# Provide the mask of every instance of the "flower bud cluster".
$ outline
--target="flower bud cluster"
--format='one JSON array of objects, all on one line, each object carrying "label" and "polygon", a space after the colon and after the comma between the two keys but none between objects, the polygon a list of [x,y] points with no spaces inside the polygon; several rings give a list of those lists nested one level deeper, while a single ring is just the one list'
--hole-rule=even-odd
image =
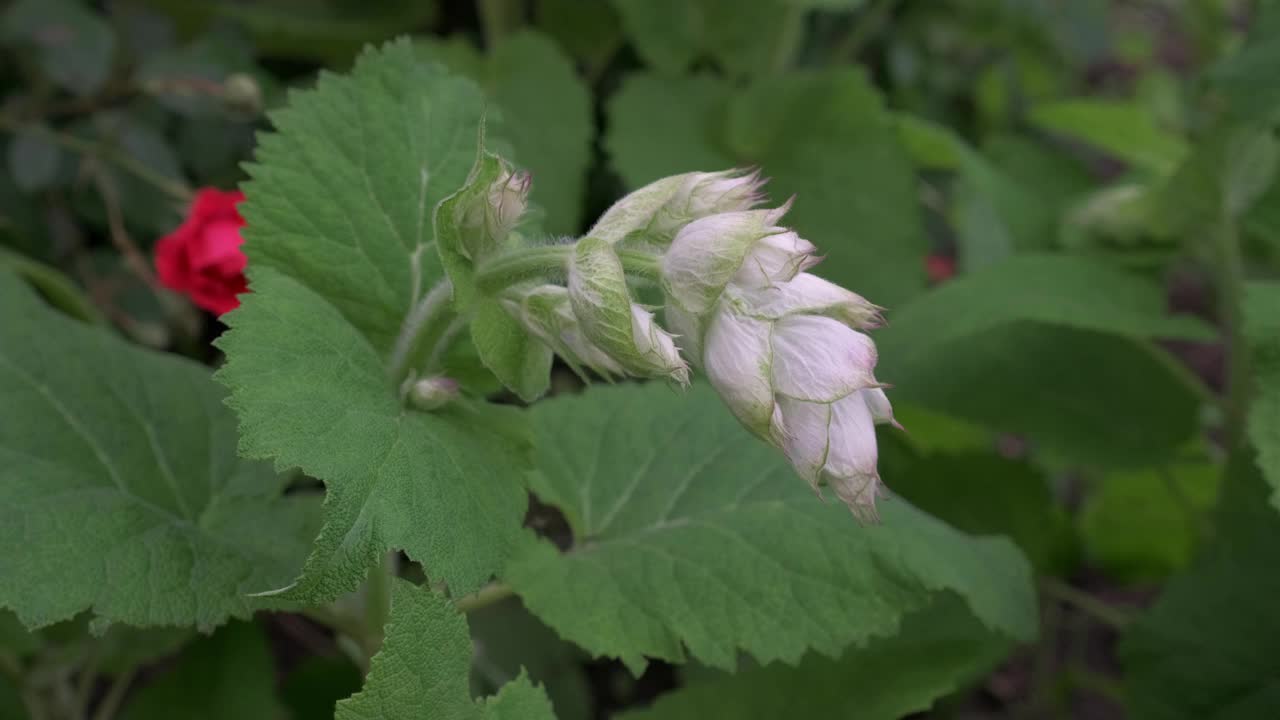
[{"label": "flower bud cluster", "polygon": [[[590,369],[609,379],[621,376],[664,377],[687,385],[690,362],[701,367],[727,406],[750,431],[782,450],[798,473],[816,490],[828,485],[859,519],[876,519],[875,500],[880,491],[875,424],[896,423],[882,384],[875,379],[876,347],[865,331],[881,324],[880,309],[854,293],[808,272],[820,259],[814,245],[779,223],[790,207],[758,210],[762,181],[756,173],[731,172],[683,174],[660,180],[627,196],[609,209],[589,233],[566,251],[567,287],[549,284],[509,288],[502,301],[508,311],[576,370]],[[656,322],[652,310],[633,301],[621,253],[626,246],[650,251],[666,301],[666,329]]]}]

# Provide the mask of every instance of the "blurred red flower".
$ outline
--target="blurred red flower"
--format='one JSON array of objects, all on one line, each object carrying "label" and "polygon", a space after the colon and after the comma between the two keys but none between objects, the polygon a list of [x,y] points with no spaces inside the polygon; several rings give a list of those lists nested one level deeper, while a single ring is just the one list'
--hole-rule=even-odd
[{"label": "blurred red flower", "polygon": [[935,254],[931,254],[926,257],[926,272],[928,277],[932,284],[939,284],[948,280],[956,274],[955,261],[951,258],[941,255]]},{"label": "blurred red flower", "polygon": [[248,290],[244,275],[247,259],[240,248],[242,241],[240,230],[245,223],[235,206],[245,198],[241,192],[205,188],[198,191],[187,217],[179,227],[155,245],[155,264],[161,283],[169,288],[186,294],[200,307],[220,315],[236,308],[239,302],[236,296]]}]

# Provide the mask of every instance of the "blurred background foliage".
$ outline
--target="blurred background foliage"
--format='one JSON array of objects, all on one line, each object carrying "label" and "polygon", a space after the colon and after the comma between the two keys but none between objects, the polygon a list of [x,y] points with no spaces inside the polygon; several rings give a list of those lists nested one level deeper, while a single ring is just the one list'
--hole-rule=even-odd
[{"label": "blurred background foliage", "polygon": [[[150,248],[181,221],[194,188],[236,186],[273,109],[320,72],[344,70],[365,44],[409,34],[427,58],[477,81],[502,115],[516,160],[530,170],[548,233],[574,236],[624,191],[670,173],[761,166],[778,203],[795,193],[794,225],[829,255],[819,271],[888,308],[889,327],[877,334],[881,370],[909,433],[883,435],[882,473],[892,491],[966,532],[1009,535],[1024,550],[1043,580],[1041,645],[990,659],[929,717],[1277,717],[1280,710],[1275,664],[1280,618],[1272,609],[1280,521],[1248,452],[1236,449],[1247,399],[1278,403],[1243,382],[1248,324],[1240,291],[1246,282],[1273,286],[1280,271],[1280,184],[1275,126],[1280,110],[1280,5],[1236,0],[267,0],[14,0],[0,9],[0,266],[16,270],[61,310],[144,343],[216,364],[218,323],[157,283]],[[97,642],[74,626],[27,635],[0,614],[0,643],[9,659],[57,663],[93,645],[96,699],[122,685],[129,694],[120,718],[171,717],[173,704],[200,697],[201,717],[328,717],[334,701],[359,688],[360,674],[328,631],[300,616],[276,614],[202,638],[119,629]],[[597,717],[642,704],[675,685],[725,682],[712,671],[656,665],[639,679],[607,661],[591,661],[511,602],[474,615],[476,693],[491,692],[525,668],[547,686],[562,720]],[[1280,419],[1262,417],[1249,429],[1273,488]],[[0,718],[23,715],[0,681]],[[1252,310],[1256,318],[1280,314],[1265,298]],[[111,676],[140,668],[136,681],[111,684]]]}]

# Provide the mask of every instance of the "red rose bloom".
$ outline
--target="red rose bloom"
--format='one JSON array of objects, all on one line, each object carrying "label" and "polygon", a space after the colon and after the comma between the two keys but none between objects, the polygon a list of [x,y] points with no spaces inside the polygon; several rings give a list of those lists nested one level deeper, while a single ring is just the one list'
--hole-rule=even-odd
[{"label": "red rose bloom", "polygon": [[198,191],[187,218],[176,230],[161,239],[155,246],[155,264],[161,283],[169,288],[186,294],[200,307],[220,315],[236,308],[239,303],[236,295],[247,291],[247,284],[244,275],[247,259],[240,248],[242,241],[240,230],[245,223],[235,207],[244,197],[242,192],[206,188]]},{"label": "red rose bloom", "polygon": [[945,282],[955,275],[955,261],[951,258],[945,256],[932,254],[926,257],[926,272],[932,284],[939,284]]}]

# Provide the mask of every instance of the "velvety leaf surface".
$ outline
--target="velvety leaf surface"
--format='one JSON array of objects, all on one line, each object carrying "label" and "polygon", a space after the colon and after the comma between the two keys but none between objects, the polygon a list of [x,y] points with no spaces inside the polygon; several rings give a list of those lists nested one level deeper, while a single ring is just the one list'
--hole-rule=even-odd
[{"label": "velvety leaf surface", "polygon": [[1267,500],[1269,490],[1249,454],[1240,452],[1229,465],[1216,518],[1216,536],[1189,571],[1170,580],[1158,602],[1126,633],[1121,646],[1133,716],[1155,720],[1217,720],[1274,717],[1280,714],[1280,678],[1276,675],[1275,659],[1280,649],[1280,616],[1275,611],[1275,599],[1280,593],[1280,576],[1275,571],[1275,559],[1280,551],[1280,517]]},{"label": "velvety leaf surface", "polygon": [[733,674],[721,673],[659,698],[650,708],[624,715],[625,720],[699,720],[722,717],[744,720],[773,720],[787,717],[810,718],[857,718],[861,720],[895,720],[929,709],[936,699],[955,691],[993,667],[1011,649],[1008,639],[995,635],[974,620],[960,600],[946,595],[930,606],[904,618],[900,632],[892,637],[876,638],[864,647],[852,648],[835,660],[809,653],[797,666],[775,663]]},{"label": "velvety leaf surface", "polygon": [[185,360],[140,349],[99,328],[82,325],[49,308],[11,274],[0,274],[0,393],[5,399],[0,415],[0,577],[0,606],[13,609],[27,626],[47,625],[89,609],[101,623],[120,622],[136,625],[196,625],[206,630],[255,607],[247,594],[276,587],[295,574],[314,531],[312,501],[281,498],[282,484],[266,464],[237,459],[234,420],[222,404],[223,394],[203,367]]},{"label": "velvety leaf surface", "polygon": [[921,291],[925,283],[923,260],[927,247],[918,212],[913,167],[878,93],[858,69],[800,72],[759,80],[737,92],[721,81],[700,75],[679,79],[643,74],[632,75],[610,102],[607,147],[615,168],[632,189],[670,173],[756,165],[771,179],[768,189],[775,204],[796,193],[796,204],[784,221],[816,244],[827,259],[814,271],[883,305],[894,307]]},{"label": "velvety leaf surface", "polygon": [[280,467],[296,467],[326,482],[325,524],[293,595],[311,601],[325,601],[355,587],[387,549],[401,548],[459,594],[475,589],[500,567],[516,539],[526,503],[521,419],[512,409],[462,402],[431,414],[405,410],[397,388],[424,336],[444,329],[421,328],[421,308],[441,273],[432,235],[431,209],[463,184],[474,161],[483,101],[476,87],[420,60],[404,41],[364,54],[349,77],[322,76],[315,90],[293,94],[289,106],[272,117],[278,131],[263,137],[241,209],[249,224],[244,233],[251,288],[240,309],[224,318],[233,329],[218,341],[228,360],[218,377],[233,390],[230,402],[241,418],[241,451],[252,457],[273,458]]},{"label": "velvety leaf surface", "polygon": [[391,611],[382,648],[373,659],[362,691],[337,704],[336,720],[417,720],[424,717],[484,720],[555,720],[550,704],[541,688],[533,685],[524,674],[505,686],[498,694],[479,702],[473,702],[468,688],[472,651],[466,620],[447,599],[427,589],[398,580],[393,584]]},{"label": "velvety leaf surface", "polygon": [[545,541],[533,544],[511,564],[506,576],[531,611],[567,639],[598,655],[617,656],[638,672],[647,656],[678,661],[689,655],[707,664],[730,669],[741,649],[762,662],[798,660],[809,648],[834,657],[848,646],[896,632],[903,616],[947,590],[959,594],[985,625],[1007,636],[1025,639],[1035,634],[1035,610],[1027,562],[1006,539],[971,539],[898,500],[882,503],[883,525],[862,527],[839,504],[819,501],[779,453],[742,430],[711,390],[700,384],[684,396],[659,385],[594,388],[580,397],[557,397],[534,407],[538,473],[534,487],[539,497],[564,511],[574,532],[575,549],[562,554]]}]

